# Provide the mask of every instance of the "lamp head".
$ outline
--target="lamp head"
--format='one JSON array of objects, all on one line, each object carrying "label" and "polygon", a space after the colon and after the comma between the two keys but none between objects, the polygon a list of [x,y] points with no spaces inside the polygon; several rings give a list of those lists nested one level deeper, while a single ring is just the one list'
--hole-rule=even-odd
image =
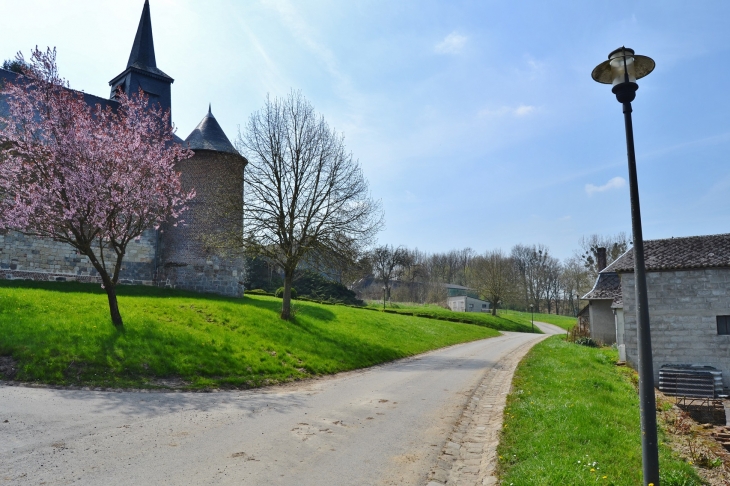
[{"label": "lamp head", "polygon": [[608,60],[600,64],[593,70],[591,75],[594,80],[603,84],[609,84],[613,85],[612,92],[616,95],[618,102],[625,103],[633,101],[635,97],[635,93],[638,88],[636,81],[652,72],[655,67],[655,62],[649,57],[635,54],[634,50],[626,47],[622,47],[611,52],[608,57]]}]

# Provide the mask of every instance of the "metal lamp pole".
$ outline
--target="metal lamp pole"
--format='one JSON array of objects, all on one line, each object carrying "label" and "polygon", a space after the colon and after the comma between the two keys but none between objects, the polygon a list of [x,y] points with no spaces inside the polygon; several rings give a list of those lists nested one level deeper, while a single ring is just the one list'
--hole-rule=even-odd
[{"label": "metal lamp pole", "polygon": [[650,327],[644,255],[644,250],[633,134],[631,103],[635,98],[638,87],[635,81],[649,74],[655,68],[655,62],[649,57],[636,55],[632,49],[622,47],[609,54],[609,59],[595,68],[591,75],[596,82],[613,85],[612,91],[623,106],[627,147],[634,254],[634,266],[636,285],[639,385],[642,438],[643,480],[645,486],[652,485],[659,486],[659,468],[656,413]]},{"label": "metal lamp pole", "polygon": [[387,287],[385,286],[383,286],[383,310],[385,310],[386,306],[386,291]]},{"label": "metal lamp pole", "polygon": [[532,332],[534,332],[534,305],[532,304],[530,304],[531,314],[531,318]]}]

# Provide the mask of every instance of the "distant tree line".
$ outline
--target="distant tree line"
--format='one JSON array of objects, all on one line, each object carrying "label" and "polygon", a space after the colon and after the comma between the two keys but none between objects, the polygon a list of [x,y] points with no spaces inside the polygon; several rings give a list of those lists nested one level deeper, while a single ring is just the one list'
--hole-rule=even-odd
[{"label": "distant tree line", "polygon": [[353,266],[351,287],[364,299],[386,299],[390,301],[445,304],[447,293],[445,284],[454,284],[473,288],[484,299],[492,303],[493,313],[498,308],[529,310],[531,304],[536,312],[575,315],[579,309],[579,299],[592,288],[598,273],[598,248],[607,248],[607,264],[611,263],[629,248],[629,240],[624,232],[613,235],[590,235],[581,239],[574,255],[562,261],[551,254],[549,248],[543,244],[515,245],[508,254],[500,250],[490,250],[480,254],[470,248],[432,253],[400,246],[381,245],[364,254]]}]

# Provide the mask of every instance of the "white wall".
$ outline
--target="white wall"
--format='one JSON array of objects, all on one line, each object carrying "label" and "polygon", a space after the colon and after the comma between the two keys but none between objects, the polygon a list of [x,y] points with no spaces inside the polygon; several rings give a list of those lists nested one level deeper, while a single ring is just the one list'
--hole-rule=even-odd
[{"label": "white wall", "polygon": [[455,297],[448,297],[447,304],[450,309],[455,312],[488,312],[490,308],[488,302],[465,296],[457,296]]}]

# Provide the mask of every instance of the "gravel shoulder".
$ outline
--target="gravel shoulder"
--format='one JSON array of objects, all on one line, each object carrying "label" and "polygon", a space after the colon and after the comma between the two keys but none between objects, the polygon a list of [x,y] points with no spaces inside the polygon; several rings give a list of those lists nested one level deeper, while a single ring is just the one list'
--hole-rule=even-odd
[{"label": "gravel shoulder", "polygon": [[[455,485],[465,486],[478,485],[496,485],[499,481],[495,475],[497,463],[497,447],[499,443],[499,434],[503,421],[503,414],[507,396],[511,389],[512,378],[519,362],[538,341],[531,341],[523,344],[486,371],[482,380],[470,398],[440,454],[438,461],[429,473],[428,486]],[[548,323],[534,322],[545,333],[541,339],[566,332],[561,328]]]}]

